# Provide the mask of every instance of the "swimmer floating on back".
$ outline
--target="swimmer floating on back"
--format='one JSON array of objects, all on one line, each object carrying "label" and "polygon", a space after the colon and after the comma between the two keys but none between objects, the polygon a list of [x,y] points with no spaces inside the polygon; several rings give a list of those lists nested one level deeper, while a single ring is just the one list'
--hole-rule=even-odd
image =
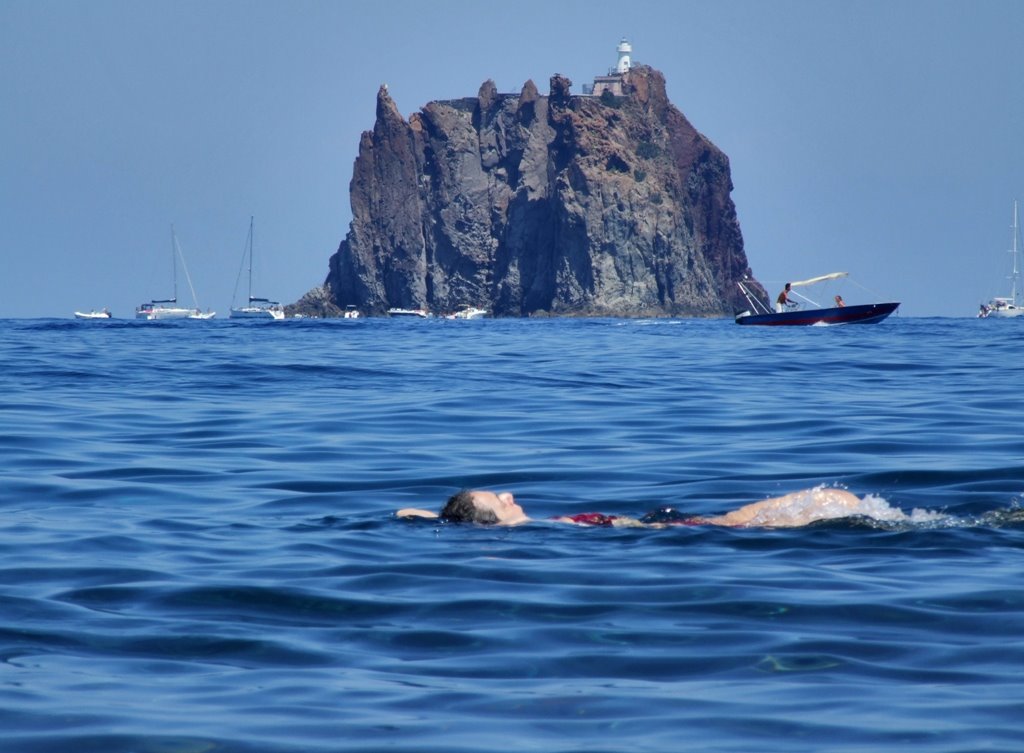
[{"label": "swimmer floating on back", "polygon": [[[723,515],[703,516],[685,515],[668,508],[651,513],[639,519],[624,516],[589,513],[551,518],[555,522],[594,526],[647,527],[663,527],[671,525],[710,525],[740,527],[797,527],[823,520],[832,520],[859,516],[888,521],[904,521],[940,518],[939,514],[916,511],[909,515],[877,498],[869,497],[862,499],[845,490],[821,486],[751,503]],[[497,493],[484,490],[463,490],[452,496],[439,513],[415,508],[403,508],[395,514],[401,518],[440,518],[450,522],[464,522],[508,526],[520,525],[531,521],[509,491]]]}]

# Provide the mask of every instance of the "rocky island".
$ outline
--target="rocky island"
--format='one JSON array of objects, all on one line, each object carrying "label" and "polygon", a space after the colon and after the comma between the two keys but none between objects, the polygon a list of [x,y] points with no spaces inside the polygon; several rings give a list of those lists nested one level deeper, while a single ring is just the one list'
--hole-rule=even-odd
[{"label": "rocky island", "polygon": [[499,93],[493,81],[485,81],[476,97],[430,103],[405,120],[383,85],[378,92],[375,127],[362,135],[350,187],[352,218],[349,232],[330,261],[326,281],[290,307],[293,313],[329,317],[353,306],[368,315],[383,314],[390,308],[421,309],[440,314],[473,306],[500,316],[566,315],[585,316],[725,316],[744,305],[735,282],[751,275],[734,206],[728,158],[668,101],[663,74],[649,66],[623,64],[622,43],[618,68],[599,78],[585,95],[572,95],[568,78],[555,74],[545,97],[530,80],[515,94]]}]

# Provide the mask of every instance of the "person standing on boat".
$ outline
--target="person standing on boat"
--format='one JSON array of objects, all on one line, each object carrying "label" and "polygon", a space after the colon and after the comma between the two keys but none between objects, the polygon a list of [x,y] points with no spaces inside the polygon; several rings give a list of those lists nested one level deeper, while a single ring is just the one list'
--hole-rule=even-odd
[{"label": "person standing on boat", "polygon": [[784,289],[779,295],[776,302],[776,312],[781,313],[785,311],[787,306],[796,306],[797,304],[789,299],[789,294],[791,291],[791,283],[787,282],[785,285]]},{"label": "person standing on boat", "polygon": [[845,303],[841,295],[835,295],[834,300],[837,307],[845,307]]}]

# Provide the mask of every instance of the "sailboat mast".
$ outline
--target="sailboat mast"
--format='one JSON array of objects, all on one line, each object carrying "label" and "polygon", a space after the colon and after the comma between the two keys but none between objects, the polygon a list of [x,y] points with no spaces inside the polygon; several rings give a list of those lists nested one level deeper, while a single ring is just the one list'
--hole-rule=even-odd
[{"label": "sailboat mast", "polygon": [[252,303],[252,291],[253,245],[253,240],[254,219],[252,215],[250,218],[249,242],[248,275],[248,301]]},{"label": "sailboat mast", "polygon": [[1019,233],[1018,222],[1018,202],[1014,200],[1013,224],[1012,235],[1012,244],[1011,253],[1013,257],[1013,263],[1011,295],[1012,301],[1015,306],[1018,305],[1017,290],[1019,275],[1020,275],[1018,263],[1018,237]]},{"label": "sailboat mast", "polygon": [[176,237],[173,222],[171,228],[171,249],[172,269],[173,291],[172,301],[177,302],[177,282],[176,269],[177,265],[176,252]]}]

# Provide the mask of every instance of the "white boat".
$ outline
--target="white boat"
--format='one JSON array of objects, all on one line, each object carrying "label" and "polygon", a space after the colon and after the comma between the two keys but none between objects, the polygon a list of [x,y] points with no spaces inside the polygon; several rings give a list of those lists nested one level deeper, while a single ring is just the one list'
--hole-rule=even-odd
[{"label": "white boat", "polygon": [[[248,293],[247,304],[236,308],[233,302],[230,312],[229,318],[236,319],[260,319],[281,320],[286,317],[281,303],[252,295],[253,236],[253,220],[251,216],[246,248],[243,254],[243,268],[248,262]],[[236,279],[236,294],[238,285]],[[239,278],[242,274],[240,269]]]},{"label": "white boat", "polygon": [[212,319],[216,316],[216,312],[208,311],[204,312],[196,308],[187,308],[178,305],[176,299],[166,299],[162,300],[155,300],[140,305],[136,310],[136,318],[146,320],[168,320],[173,319],[206,320]]},{"label": "white boat", "polygon": [[488,314],[488,311],[484,309],[475,307],[467,307],[452,314],[446,315],[446,319],[468,320],[485,318]]},{"label": "white boat", "polygon": [[1012,244],[1010,251],[1013,259],[1012,272],[1009,278],[1011,282],[1011,291],[1009,297],[993,297],[988,304],[981,305],[978,318],[1011,318],[1024,315],[1024,308],[1021,304],[1018,293],[1020,278],[1020,271],[1018,261],[1018,241],[1020,234],[1018,223],[1018,204],[1015,199],[1013,207]]},{"label": "white boat", "polygon": [[427,318],[428,316],[427,312],[422,309],[389,308],[387,314],[393,318]]},{"label": "white boat", "polygon": [[[215,317],[216,312],[208,311],[204,312],[199,309],[194,289],[172,225],[172,259],[173,297],[168,299],[154,299],[149,302],[141,304],[136,310],[136,319],[149,320],[170,320],[174,319],[207,320]],[[178,304],[177,297],[177,262],[179,258],[192,294],[194,307],[190,308]]]},{"label": "white boat", "polygon": [[113,318],[108,308],[105,308],[101,310],[92,310],[88,312],[75,311],[74,315],[76,319],[85,320],[105,320]]},{"label": "white boat", "polygon": [[343,318],[348,319],[356,319],[361,317],[361,314],[357,307],[353,305],[348,305],[345,310],[343,314]]}]

